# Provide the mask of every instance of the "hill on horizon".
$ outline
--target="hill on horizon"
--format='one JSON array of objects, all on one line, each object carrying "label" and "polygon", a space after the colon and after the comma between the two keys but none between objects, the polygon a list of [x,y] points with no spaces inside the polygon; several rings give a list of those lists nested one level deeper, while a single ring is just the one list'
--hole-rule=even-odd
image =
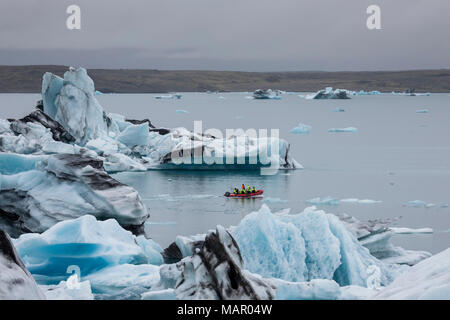
[{"label": "hill on horizon", "polygon": [[[222,71],[182,70],[123,69],[88,69],[88,73],[94,81],[97,90],[107,93],[154,93],[177,92],[232,91],[253,91],[259,88],[264,89],[268,88],[288,91],[305,92],[316,91],[328,86],[356,91],[363,90],[368,91],[377,90],[382,92],[401,91],[411,88],[415,88],[416,92],[450,92],[450,69],[393,71],[340,71],[336,72],[318,71],[266,72]],[[45,65],[33,65],[31,66],[0,66],[0,93],[39,93],[41,89],[42,77],[45,72],[51,72],[61,77],[69,66]]]}]

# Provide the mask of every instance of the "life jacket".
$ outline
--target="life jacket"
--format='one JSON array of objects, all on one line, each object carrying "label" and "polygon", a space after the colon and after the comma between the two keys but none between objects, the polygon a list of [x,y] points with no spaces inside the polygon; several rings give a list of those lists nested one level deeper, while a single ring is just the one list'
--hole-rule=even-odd
[{"label": "life jacket", "polygon": [[238,189],[236,188],[234,188],[233,192],[234,194],[238,194]]},{"label": "life jacket", "polygon": [[255,187],[252,188],[252,193],[256,193],[257,191]]},{"label": "life jacket", "polygon": [[246,192],[245,189],[241,189],[240,193],[243,194],[247,193]]},{"label": "life jacket", "polygon": [[251,187],[249,186],[248,185],[246,192],[248,193],[252,193]]}]

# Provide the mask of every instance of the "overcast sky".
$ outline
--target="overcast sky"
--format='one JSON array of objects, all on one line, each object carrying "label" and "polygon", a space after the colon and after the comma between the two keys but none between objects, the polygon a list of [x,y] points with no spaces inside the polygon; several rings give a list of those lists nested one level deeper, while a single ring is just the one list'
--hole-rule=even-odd
[{"label": "overcast sky", "polygon": [[[0,65],[31,64],[59,64],[97,68],[201,69],[216,70],[272,71],[320,70],[386,70],[450,68],[450,1],[445,0],[221,0],[25,0],[0,0]],[[81,30],[67,30],[66,25],[66,9],[71,3],[81,6]],[[366,26],[366,9],[371,3],[381,6],[381,30],[368,30]]]}]

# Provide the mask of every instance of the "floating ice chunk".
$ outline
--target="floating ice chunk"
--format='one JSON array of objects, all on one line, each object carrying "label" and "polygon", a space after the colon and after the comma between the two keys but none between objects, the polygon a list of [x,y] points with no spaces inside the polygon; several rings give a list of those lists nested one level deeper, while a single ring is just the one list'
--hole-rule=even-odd
[{"label": "floating ice chunk", "polygon": [[103,95],[103,92],[99,91],[100,90],[95,90],[94,94],[97,95]]},{"label": "floating ice chunk", "polygon": [[413,200],[408,202],[408,206],[413,207],[420,208],[430,208],[435,206],[436,205],[432,203],[428,203],[422,200]]},{"label": "floating ice chunk", "polygon": [[267,203],[279,204],[283,203],[287,203],[288,201],[289,200],[285,200],[278,198],[265,197],[263,201]]},{"label": "floating ice chunk", "polygon": [[357,128],[353,127],[347,127],[343,128],[332,128],[328,129],[328,132],[333,133],[350,133],[357,132],[358,130]]},{"label": "floating ice chunk", "polygon": [[305,202],[312,205],[337,205],[339,204],[339,200],[328,196],[327,197],[321,198],[319,197],[310,199]]},{"label": "floating ice chunk", "polygon": [[415,111],[417,112],[415,113],[422,113],[420,114],[429,113],[429,110],[427,109],[420,109]]},{"label": "floating ice chunk", "polygon": [[239,246],[246,268],[251,272],[270,278],[277,278],[294,282],[309,281],[313,279],[324,279],[335,280],[340,286],[351,285],[367,286],[366,281],[368,277],[367,268],[372,265],[378,266],[380,272],[381,284],[388,284],[392,279],[391,274],[382,263],[372,256],[344,226],[337,217],[311,207],[296,215],[275,215],[271,213],[267,206],[263,205],[261,209],[246,216],[232,232]]},{"label": "floating ice chunk", "polygon": [[422,261],[416,265],[410,268],[400,275],[388,286],[371,298],[374,299],[398,299],[402,300],[407,299],[429,300],[440,299],[446,300],[450,299],[450,249],[446,249],[440,253]]},{"label": "floating ice chunk", "polygon": [[340,202],[345,203],[350,203],[367,204],[374,204],[383,202],[379,200],[366,199],[348,198],[344,199],[341,199]]},{"label": "floating ice chunk", "polygon": [[345,112],[345,109],[341,107],[335,107],[337,108],[333,109],[333,112]]},{"label": "floating ice chunk", "polygon": [[265,90],[259,89],[258,89],[254,91],[253,95],[253,99],[265,99],[280,100],[281,98],[278,91],[274,91],[270,89]]},{"label": "floating ice chunk", "polygon": [[131,148],[135,146],[143,145],[147,145],[148,141],[149,133],[149,128],[148,123],[144,123],[139,125],[132,125],[128,126],[125,130],[121,132],[117,139],[117,140]]},{"label": "floating ice chunk", "polygon": [[[122,264],[147,264],[151,262],[162,263],[162,257],[153,241],[140,237],[136,238],[131,232],[125,230],[113,219],[98,221],[92,215],[86,215],[77,219],[60,222],[41,234],[34,234],[30,233],[22,235],[14,243],[25,264],[33,275],[45,284],[51,284],[64,279],[67,275],[66,271],[69,266],[75,265],[80,268],[82,278],[101,269]],[[110,281],[120,281],[116,279]],[[92,286],[95,283],[91,281]]]},{"label": "floating ice chunk", "polygon": [[168,95],[163,95],[155,96],[155,99],[181,99],[182,97],[182,95],[180,94],[172,94]]},{"label": "floating ice chunk", "polygon": [[75,273],[66,280],[68,281],[62,281],[56,285],[39,285],[40,288],[44,293],[47,299],[52,300],[94,300],[94,295],[92,294],[91,285],[89,281],[79,281],[78,277]]},{"label": "floating ice chunk", "polygon": [[307,94],[306,99],[312,100],[310,99],[350,99],[349,94],[351,93],[348,91],[343,89],[339,89],[333,90],[333,88],[331,87],[327,87],[327,88],[320,90],[313,94],[308,95]]},{"label": "floating ice chunk", "polygon": [[183,114],[187,114],[190,113],[186,110],[181,109],[177,109],[176,112],[176,113]]},{"label": "floating ice chunk", "polygon": [[301,123],[299,123],[298,126],[297,126],[290,130],[290,133],[297,134],[308,134],[310,131],[312,127],[312,126]]},{"label": "floating ice chunk", "polygon": [[412,229],[414,228],[396,227],[390,227],[390,230],[397,234],[429,234],[434,232],[432,228],[420,228]]}]

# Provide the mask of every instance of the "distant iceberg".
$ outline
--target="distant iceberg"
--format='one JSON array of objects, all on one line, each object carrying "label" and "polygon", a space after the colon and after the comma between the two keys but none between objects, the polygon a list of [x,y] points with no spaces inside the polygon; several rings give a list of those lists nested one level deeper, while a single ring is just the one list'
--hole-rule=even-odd
[{"label": "distant iceberg", "polygon": [[346,127],[344,128],[332,128],[328,129],[328,132],[333,133],[353,133],[358,131],[358,129],[354,127]]},{"label": "distant iceberg", "polygon": [[253,96],[254,99],[268,99],[277,100],[281,99],[281,96],[280,96],[278,91],[274,91],[270,89],[262,90],[263,89],[258,89],[254,91]]},{"label": "distant iceberg", "polygon": [[168,95],[163,95],[155,96],[155,99],[181,99],[182,97],[182,95],[180,94],[172,94]]},{"label": "distant iceberg", "polygon": [[333,112],[345,112],[345,109],[341,107],[335,107],[337,108],[333,109]]},{"label": "distant iceberg", "polygon": [[420,109],[415,111],[417,112],[415,113],[429,113],[429,110],[427,109]]},{"label": "distant iceberg", "polygon": [[349,93],[348,91],[343,89],[339,89],[333,90],[333,88],[331,87],[327,87],[327,88],[320,90],[313,94],[308,95],[307,94],[306,99],[310,100],[315,99],[350,99]]},{"label": "distant iceberg", "polygon": [[300,123],[297,126],[290,130],[290,133],[297,134],[308,134],[310,131],[312,127],[312,126],[306,124]]}]

